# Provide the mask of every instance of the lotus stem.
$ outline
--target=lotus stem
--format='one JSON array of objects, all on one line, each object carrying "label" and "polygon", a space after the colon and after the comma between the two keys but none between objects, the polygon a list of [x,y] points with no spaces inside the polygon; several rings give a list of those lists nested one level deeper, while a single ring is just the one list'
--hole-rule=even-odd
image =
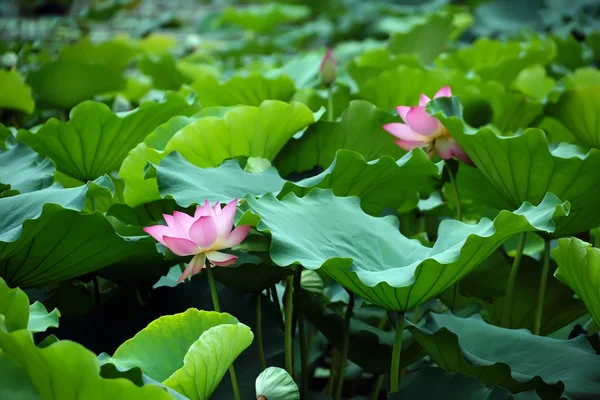
[{"label": "lotus stem", "polygon": [[328,121],[333,122],[334,122],[334,108],[333,89],[331,85],[327,90],[327,111]]},{"label": "lotus stem", "polygon": [[335,382],[337,370],[337,363],[339,359],[339,353],[336,348],[332,346],[331,357],[330,370],[330,374],[328,382],[327,391],[327,396],[332,397],[334,393]]},{"label": "lotus stem", "polygon": [[524,231],[520,236],[515,255],[512,265],[505,292],[505,304],[502,319],[502,326],[506,328],[511,328],[511,316],[515,298],[515,290],[516,280],[526,240],[526,234]]},{"label": "lotus stem", "polygon": [[305,331],[304,330],[304,317],[301,311],[301,307],[299,305],[301,290],[301,277],[303,269],[302,265],[298,265],[295,272],[294,281],[294,309],[296,316],[298,327],[299,335],[298,339],[299,341],[301,365],[301,399],[308,399],[308,356]]},{"label": "lotus stem", "polygon": [[278,312],[278,314],[281,324],[282,327],[283,325],[283,319],[281,307],[280,307],[276,284],[273,284],[270,289],[271,299],[274,304],[277,308]]},{"label": "lotus stem", "polygon": [[96,274],[94,274],[92,279],[94,291],[95,303],[96,309],[99,309],[101,304],[100,295],[100,290],[99,285],[98,278]]},{"label": "lotus stem", "polygon": [[348,291],[349,295],[349,302],[346,310],[344,322],[344,327],[342,347],[340,356],[339,365],[338,379],[336,383],[335,400],[340,400],[342,392],[344,381],[345,369],[348,352],[350,333],[350,324],[354,306],[354,294]]},{"label": "lotus stem", "polygon": [[[461,222],[462,218],[462,211],[460,195],[456,179],[452,170],[449,164],[445,160],[445,166],[448,173],[449,179],[452,186],[453,186],[456,205],[456,214],[455,219]],[[459,294],[459,280],[454,284],[452,301],[451,306],[451,310],[454,315],[455,312],[455,307]]]},{"label": "lotus stem", "polygon": [[[206,268],[209,286],[209,287],[214,308],[216,312],[221,312],[217,294],[216,286],[213,275],[212,270],[212,266],[210,263],[206,263]],[[235,370],[233,364],[231,364],[228,369],[230,376],[233,391],[235,400],[240,400],[240,395]]]},{"label": "lotus stem", "polygon": [[378,400],[381,388],[383,382],[384,376],[383,374],[379,374],[376,378],[373,387],[373,389],[370,400]]},{"label": "lotus stem", "polygon": [[285,319],[285,359],[286,369],[289,375],[293,378],[293,334],[292,330],[293,304],[293,283],[294,277],[291,275],[286,278]]},{"label": "lotus stem", "polygon": [[546,238],[544,248],[543,261],[542,272],[539,285],[538,295],[535,315],[535,319],[533,333],[539,336],[541,329],[541,323],[543,311],[544,301],[547,282],[549,272],[550,260],[550,241]]},{"label": "lotus stem", "polygon": [[266,369],[266,363],[265,359],[263,342],[262,331],[262,293],[257,293],[256,306],[256,335],[258,351],[260,366],[262,371]]},{"label": "lotus stem", "polygon": [[398,392],[399,386],[400,359],[401,355],[403,337],[404,321],[404,312],[398,312],[395,330],[395,337],[393,347],[392,358],[391,362],[390,383],[390,393]]}]

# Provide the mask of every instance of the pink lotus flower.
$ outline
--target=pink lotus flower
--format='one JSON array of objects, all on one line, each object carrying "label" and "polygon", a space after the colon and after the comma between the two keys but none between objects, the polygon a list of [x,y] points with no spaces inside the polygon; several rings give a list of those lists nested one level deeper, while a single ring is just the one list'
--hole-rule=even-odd
[{"label": "pink lotus flower", "polygon": [[181,212],[175,211],[173,215],[163,214],[167,225],[157,225],[144,228],[144,231],[150,235],[177,255],[182,256],[195,255],[192,259],[179,279],[178,282],[198,273],[204,268],[206,259],[212,264],[218,266],[227,266],[233,264],[238,257],[233,255],[217,251],[239,245],[247,236],[250,226],[246,225],[239,226],[232,230],[234,217],[237,206],[237,198],[221,209],[220,202],[216,203],[213,208],[207,199],[203,206],[198,206],[193,217]]},{"label": "pink lotus flower", "polygon": [[321,83],[325,86],[329,86],[335,83],[337,75],[337,65],[332,50],[328,48],[322,60],[320,65],[320,69]]},{"label": "pink lotus flower", "polygon": [[[409,151],[416,147],[425,148],[430,157],[435,151],[442,159],[448,159],[455,157],[468,164],[472,164],[471,160],[462,149],[455,141],[443,125],[434,117],[430,115],[425,111],[425,107],[431,99],[424,94],[421,94],[418,106],[411,107],[407,106],[398,106],[396,110],[405,123],[389,123],[383,126],[385,130],[398,138],[395,143],[402,148]],[[440,89],[433,98],[446,97],[451,97],[452,95],[450,87],[446,86]]]}]

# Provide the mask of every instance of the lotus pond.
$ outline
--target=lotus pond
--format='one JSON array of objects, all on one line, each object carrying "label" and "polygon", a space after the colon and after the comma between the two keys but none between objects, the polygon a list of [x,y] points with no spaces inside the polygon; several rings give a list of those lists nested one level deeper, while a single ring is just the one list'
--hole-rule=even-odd
[{"label": "lotus pond", "polygon": [[56,0],[7,2],[0,7],[0,400],[203,400],[207,399],[308,400],[316,399],[577,400],[600,399],[600,202],[600,2],[592,0],[361,1],[357,0],[265,1]]}]

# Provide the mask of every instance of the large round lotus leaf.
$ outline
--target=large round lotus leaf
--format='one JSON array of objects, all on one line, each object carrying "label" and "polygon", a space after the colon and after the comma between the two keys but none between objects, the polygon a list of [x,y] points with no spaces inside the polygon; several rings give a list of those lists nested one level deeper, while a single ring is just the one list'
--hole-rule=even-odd
[{"label": "large round lotus leaf", "polygon": [[15,191],[12,193],[25,193],[43,189],[52,185],[55,168],[51,161],[47,158],[42,158],[31,149],[22,143],[17,143],[17,145],[5,151],[0,151],[0,165],[2,165],[2,171],[0,171],[0,186],[5,185],[10,187],[4,190]]},{"label": "large round lotus leaf", "polygon": [[42,399],[81,400],[101,400],[105,399],[126,400],[141,398],[151,400],[170,400],[174,399],[165,390],[155,385],[146,385],[139,387],[127,379],[104,379],[99,374],[100,367],[96,355],[73,341],[62,341],[56,342],[44,348],[37,347],[28,331],[24,330],[7,333],[0,329],[0,350],[10,359],[17,363],[26,372]]},{"label": "large round lotus leaf", "polygon": [[564,238],[559,240],[559,247],[552,252],[559,266],[555,273],[555,277],[571,287],[575,292],[584,302],[595,323],[600,327],[600,250],[591,246],[590,244],[575,238]]},{"label": "large round lotus leaf", "polygon": [[471,46],[460,48],[450,53],[444,53],[435,61],[438,65],[463,72],[473,71],[482,78],[486,80],[494,80],[504,85],[509,85],[524,68],[536,64],[544,65],[551,61],[556,53],[555,43],[548,39],[536,39],[525,43],[514,41],[500,41],[487,38],[480,38]]},{"label": "large round lotus leaf", "polygon": [[[46,189],[0,199],[0,262],[2,266],[0,273],[9,285],[26,288],[43,286],[69,279],[92,272],[119,261],[151,254],[159,256],[151,239],[147,237],[125,237],[118,235],[102,213],[86,215],[81,213],[90,187],[98,192],[101,188],[91,181],[86,185],[69,189],[65,189],[56,184]],[[102,178],[97,181],[102,183]]]},{"label": "large round lotus leaf", "polygon": [[447,42],[454,30],[453,23],[453,15],[447,14],[434,14],[426,20],[405,32],[397,32],[392,34],[388,43],[388,49],[393,54],[417,54],[423,64],[428,64],[436,58],[447,46]]},{"label": "large round lotus leaf", "polygon": [[260,157],[272,160],[291,137],[314,121],[314,115],[305,105],[298,103],[288,104],[280,101],[266,100],[258,107],[250,106],[228,107],[210,107],[193,116],[194,121],[184,120],[172,120],[150,135],[147,141],[133,149],[123,163],[120,172],[125,181],[125,201],[131,206],[136,206],[149,201],[160,199],[155,178],[144,179],[144,169],[147,163],[159,164],[161,160],[171,152],[177,151],[191,163],[200,167],[214,167],[220,165],[226,159],[240,156],[245,157]]},{"label": "large round lotus leaf", "polygon": [[22,77],[16,69],[8,70],[0,70],[0,87],[2,87],[2,92],[0,92],[0,109],[12,109],[26,112],[30,114],[34,111],[35,104],[31,94],[31,89],[24,81]]},{"label": "large round lotus leaf", "polygon": [[359,198],[353,197],[335,197],[331,190],[314,189],[301,199],[292,193],[279,200],[270,193],[256,200],[251,196],[245,197],[249,210],[238,223],[255,223],[258,230],[270,233],[272,237],[270,256],[277,265],[284,266],[299,263],[310,270],[321,268],[341,285],[371,302],[387,309],[399,311],[408,310],[441,292],[475,268],[508,238],[520,232],[540,230],[551,233],[554,229],[553,217],[568,214],[568,205],[549,193],[537,207],[526,202],[515,212],[501,211],[493,222],[485,217],[479,223],[472,225],[453,220],[442,221],[437,235],[439,239],[432,248],[426,247],[417,241],[406,238],[399,232],[397,219],[393,217],[376,218],[365,214],[360,208]]},{"label": "large round lotus leaf", "polygon": [[459,185],[469,192],[469,196],[475,203],[501,209],[512,209],[527,201],[536,205],[548,193],[552,193],[562,200],[571,202],[571,211],[568,218],[558,221],[554,232],[546,232],[552,237],[559,237],[585,231],[600,225],[600,212],[596,200],[600,195],[600,151],[593,149],[586,154],[577,147],[563,143],[551,151],[543,131],[536,129],[529,129],[519,135],[507,137],[499,136],[489,129],[474,130],[468,127],[461,118],[460,104],[457,98],[440,98],[429,103],[429,112],[440,120],[473,161],[477,169],[465,167],[459,174]]},{"label": "large round lotus leaf", "polygon": [[44,64],[38,69],[29,73],[27,82],[40,99],[54,106],[66,109],[70,108],[85,100],[90,100],[96,95],[121,89],[125,87],[125,80],[122,72],[110,68],[106,66],[90,64],[82,61],[65,59]]},{"label": "large round lotus leaf", "polygon": [[243,7],[227,7],[223,12],[220,18],[222,22],[233,24],[249,30],[264,33],[283,23],[289,23],[305,19],[310,15],[310,9],[304,5],[292,5],[272,3],[274,4],[254,5]]},{"label": "large round lotus leaf", "polygon": [[420,398],[427,399],[466,400],[512,400],[513,397],[510,392],[505,389],[496,386],[489,388],[483,383],[477,379],[461,373],[449,373],[440,368],[433,367],[429,367],[407,375],[403,380],[398,393],[391,394],[387,400],[416,399]]},{"label": "large round lotus leaf", "polygon": [[211,328],[223,324],[237,324],[238,320],[229,314],[206,311],[201,311],[191,308],[182,313],[160,317],[152,322],[145,328],[120,346],[109,361],[122,368],[140,367],[143,373],[160,382],[164,381],[178,370],[184,366],[184,358],[190,348],[201,336],[205,332]]},{"label": "large round lotus leaf", "polygon": [[164,102],[147,101],[134,111],[116,115],[106,105],[89,101],[81,104],[71,110],[69,122],[62,122],[52,118],[34,133],[24,130],[19,131],[18,140],[27,144],[43,156],[51,158],[56,164],[58,170],[69,176],[83,181],[92,180],[104,174],[110,173],[118,169],[130,150],[140,142],[159,125],[175,115],[186,115],[193,111],[184,96],[177,94],[168,94]]},{"label": "large round lotus leaf", "polygon": [[2,383],[0,386],[0,398],[7,399],[30,400],[43,400],[26,371],[17,363],[8,357],[0,353],[0,376],[2,376]]},{"label": "large round lotus leaf", "polygon": [[[476,77],[468,77],[456,70],[434,69],[425,70],[417,67],[400,66],[398,68],[386,71],[362,84],[360,88],[360,96],[385,110],[391,110],[400,105],[417,105],[419,96],[423,93],[431,97],[443,86],[450,86],[454,94],[462,98],[466,109],[465,114],[476,121],[482,118],[484,123],[491,122],[502,131],[511,131],[528,126],[538,116],[542,113],[543,105],[537,100],[520,93],[507,91],[500,83],[491,81],[484,81]],[[491,116],[481,112],[491,106]]]},{"label": "large round lotus leaf", "polygon": [[292,80],[289,76],[282,75],[272,78],[265,77],[259,74],[252,74],[248,76],[235,76],[225,82],[221,83],[216,78],[209,75],[204,75],[189,86],[196,92],[197,99],[203,107],[218,106],[229,106],[242,105],[259,106],[264,100],[274,100],[289,101],[296,90]]},{"label": "large round lotus leaf", "polygon": [[309,170],[317,166],[325,168],[332,163],[338,149],[347,149],[360,153],[367,160],[371,160],[387,155],[398,158],[407,153],[395,144],[391,135],[382,129],[382,125],[396,120],[393,116],[365,101],[356,100],[351,102],[347,110],[342,115],[340,122],[330,122],[320,121],[312,125],[303,135],[300,139],[293,139],[289,141],[277,157],[275,163],[282,176],[286,176],[292,172],[300,172]]},{"label": "large round lotus leaf", "polygon": [[581,85],[566,91],[557,103],[552,105],[549,110],[549,114],[557,119],[568,128],[575,137],[583,144],[589,147],[600,148],[600,122],[597,117],[600,112],[600,85],[596,83],[595,85]]},{"label": "large round lotus leaf", "polygon": [[210,398],[230,366],[241,353],[252,343],[253,335],[249,327],[240,323],[235,324],[225,324],[212,327],[202,334],[199,339],[191,345],[183,360],[183,367],[176,371],[164,382],[165,386],[169,387],[193,400],[206,400]]},{"label": "large round lotus leaf", "polygon": [[556,400],[564,398],[569,400],[582,399],[594,399],[600,389],[600,360],[584,335],[571,340],[561,340],[535,335],[526,330],[506,329],[486,324],[478,314],[467,319],[447,314],[430,314],[425,325],[420,327],[412,326],[408,328],[437,365],[449,372],[460,372],[477,378],[489,386],[493,385],[503,387],[513,392],[519,392],[535,389],[543,399]]},{"label": "large round lotus leaf", "polygon": [[[279,198],[292,191],[302,197],[315,187],[333,189],[334,194],[341,196],[357,196],[361,198],[361,205],[368,214],[379,215],[386,207],[404,210],[409,210],[415,207],[420,197],[425,196],[432,192],[439,183],[439,168],[433,164],[421,149],[415,149],[397,161],[387,156],[368,162],[359,154],[348,150],[339,150],[330,166],[319,175],[296,182],[286,181],[280,177],[276,169],[271,167],[259,173],[254,174],[244,171],[236,160],[227,161],[215,168],[199,168],[190,163],[177,153],[173,153],[164,158],[155,168],[159,190],[162,197],[172,197],[182,206],[200,203],[206,198],[213,203],[217,201],[224,203],[249,194],[258,196],[271,192],[278,193]],[[396,189],[389,190],[390,186]]]}]

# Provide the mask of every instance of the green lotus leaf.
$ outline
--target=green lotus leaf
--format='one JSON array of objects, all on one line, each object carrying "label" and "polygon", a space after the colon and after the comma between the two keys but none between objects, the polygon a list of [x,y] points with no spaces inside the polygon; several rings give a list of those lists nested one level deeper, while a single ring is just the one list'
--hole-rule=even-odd
[{"label": "green lotus leaf", "polygon": [[355,151],[363,155],[366,160],[372,160],[387,155],[398,158],[407,153],[395,144],[391,135],[382,129],[382,125],[394,121],[394,117],[365,101],[351,101],[347,110],[342,115],[341,122],[318,122],[309,127],[300,139],[290,140],[278,156],[275,163],[282,176],[286,176],[295,171],[300,172],[309,170],[317,166],[325,168],[332,163],[338,149],[347,149]]},{"label": "green lotus leaf", "polygon": [[268,100],[274,100],[289,101],[296,90],[292,79],[285,75],[281,75],[271,78],[256,73],[248,76],[235,76],[226,81],[221,83],[217,78],[209,75],[204,75],[190,85],[195,92],[199,102],[203,107],[218,106],[230,106],[241,105],[260,106],[263,101]]},{"label": "green lotus leaf", "polygon": [[[316,114],[323,113],[323,119],[325,119],[326,111],[328,107],[328,90],[324,89],[305,88],[295,92],[291,100],[305,104]],[[333,96],[333,118],[335,119],[339,118],[348,107],[352,98],[349,88],[340,84],[332,87],[330,91]]]},{"label": "green lotus leaf", "polygon": [[[481,308],[481,313],[487,322],[498,326],[502,326],[505,303],[504,295],[511,267],[508,260],[503,256],[491,257],[479,267],[461,281],[460,286],[461,294],[468,297],[469,301],[476,300]],[[523,256],[515,283],[514,302],[510,315],[508,328],[533,330],[534,326],[539,284],[542,267],[541,262],[527,256]],[[581,300],[574,298],[570,289],[550,275],[547,280],[542,316],[540,334],[548,335],[567,325],[586,313],[586,309]],[[496,262],[487,262],[493,258]]]},{"label": "green lotus leaf", "polygon": [[7,150],[7,145],[10,145],[13,140],[13,134],[11,130],[4,125],[4,124],[0,123],[0,150]]},{"label": "green lotus leaf", "polygon": [[388,48],[392,54],[417,54],[423,64],[428,64],[434,60],[447,46],[447,42],[454,30],[453,23],[453,16],[449,14],[433,14],[420,24],[414,26],[406,32],[397,32],[392,34],[388,43]]},{"label": "green lotus leaf", "polygon": [[0,165],[2,165],[2,170],[0,173],[0,185],[7,185],[7,191],[9,189],[15,193],[26,193],[47,188],[52,185],[55,168],[51,161],[47,158],[42,158],[31,149],[22,143],[18,143],[14,146],[6,151],[0,151]]},{"label": "green lotus leaf", "polygon": [[573,289],[577,295],[582,299],[597,326],[600,326],[600,291],[598,290],[600,271],[600,251],[589,244],[576,238],[564,238],[559,240],[559,247],[553,250],[552,254],[555,258],[558,264],[558,268],[555,273],[555,277]]},{"label": "green lotus leaf", "polygon": [[221,22],[236,25],[248,30],[263,33],[271,30],[281,24],[291,23],[303,20],[310,15],[310,8],[305,5],[292,5],[273,3],[261,5],[252,5],[244,7],[234,7],[232,6],[225,8],[220,18]]},{"label": "green lotus leaf", "polygon": [[200,336],[211,328],[224,324],[238,324],[238,320],[229,314],[210,311],[201,311],[191,308],[184,312],[173,315],[165,315],[155,320],[133,337],[122,344],[106,362],[110,362],[121,368],[139,367],[145,375],[160,382],[164,381],[178,370],[184,366],[184,358],[190,346],[197,341]]},{"label": "green lotus leaf", "polygon": [[299,89],[312,88],[318,85],[320,81],[320,73],[319,68],[323,55],[323,51],[311,51],[306,53],[298,55],[282,65],[280,71],[284,75],[289,76],[294,81],[295,87],[299,88]]},{"label": "green lotus leaf", "polygon": [[[330,166],[322,174],[293,183],[287,182],[277,197],[281,198],[292,191],[298,196],[304,196],[314,188],[331,188],[336,196],[358,196],[361,200],[362,209],[369,214],[378,216],[385,208],[393,208],[403,212],[415,208],[421,195],[425,196],[431,193],[439,183],[440,172],[438,168],[421,149],[415,149],[398,160],[388,156],[383,156],[375,160],[367,162],[361,154],[347,150],[339,150]],[[390,191],[391,186],[396,189]]]},{"label": "green lotus leaf", "polygon": [[[419,96],[423,93],[431,97],[443,86],[450,86],[454,95],[460,96],[465,106],[465,118],[469,118],[472,124],[479,126],[491,122],[502,131],[513,131],[519,128],[526,127],[543,112],[543,106],[540,101],[520,93],[508,91],[498,82],[487,82],[475,77],[468,77],[463,73],[456,70],[447,70],[439,68],[427,70],[411,67],[402,66],[385,72],[361,85],[359,95],[366,100],[385,110],[392,110],[399,105],[417,105]],[[491,108],[491,111],[485,110]]]},{"label": "green lotus leaf", "polygon": [[451,373],[460,372],[477,378],[488,386],[501,386],[513,392],[519,392],[535,389],[542,399],[576,399],[593,398],[598,392],[600,384],[600,360],[588,342],[587,338],[583,335],[571,340],[561,340],[535,335],[525,330],[510,330],[487,324],[477,314],[467,319],[459,318],[449,314],[430,314],[425,325],[420,327],[412,326],[408,328],[437,365]]},{"label": "green lotus leaf", "polygon": [[383,71],[393,70],[400,66],[412,68],[421,69],[419,56],[415,54],[392,54],[387,47],[380,47],[366,51],[356,58],[350,60],[347,66],[348,73],[359,87],[363,87],[364,83],[371,78],[375,78],[380,75]]},{"label": "green lotus leaf", "polygon": [[184,358],[182,368],[174,372],[163,384],[186,396],[191,400],[205,400],[209,399],[229,367],[242,352],[252,343],[253,335],[249,327],[243,324],[224,324],[210,328],[201,335],[199,339],[192,344]]},{"label": "green lotus leaf", "polygon": [[[350,322],[350,335],[348,351],[348,359],[367,371],[374,373],[389,374],[391,362],[391,358],[394,335],[394,331],[385,331],[369,325],[354,316]],[[327,339],[338,350],[342,348],[345,328],[345,322],[343,316],[329,308],[324,306],[320,297],[302,291],[299,300],[299,306],[303,314]],[[421,348],[408,331],[404,331],[403,335],[402,354],[400,364],[403,369],[422,358],[424,354]],[[303,273],[311,271],[306,269]]]},{"label": "green lotus leaf", "polygon": [[551,105],[548,110],[548,114],[560,121],[577,139],[582,144],[589,147],[600,148],[600,141],[599,124],[595,117],[600,111],[600,81],[594,84],[585,85],[581,84],[567,90],[556,104]]},{"label": "green lotus leaf", "polygon": [[513,86],[518,90],[531,97],[542,101],[546,99],[556,85],[555,80],[550,77],[548,77],[545,68],[540,65],[534,65],[524,69],[518,74],[513,83]]},{"label": "green lotus leaf", "polygon": [[279,175],[275,168],[271,167],[260,173],[252,173],[244,171],[237,160],[228,160],[216,168],[199,168],[190,163],[177,152],[173,152],[164,158],[159,164],[155,165],[157,181],[161,197],[172,197],[180,206],[187,207],[193,204],[202,204],[206,198],[212,203],[217,202],[227,203],[236,198],[241,198],[250,193],[256,196],[271,192],[276,192],[280,190],[285,182]]},{"label": "green lotus leaf", "polygon": [[0,376],[2,376],[2,384],[0,387],[0,398],[7,399],[32,400],[42,400],[30,377],[28,376],[26,371],[15,362],[8,357],[0,353]]},{"label": "green lotus leaf", "polygon": [[588,54],[585,49],[582,42],[580,42],[572,35],[567,35],[563,36],[553,35],[552,39],[556,46],[557,51],[556,58],[553,63],[561,65],[571,70],[573,70],[590,65],[591,58],[591,54]]},{"label": "green lotus leaf", "polygon": [[555,57],[556,47],[553,41],[549,39],[535,39],[528,42],[504,41],[498,41],[483,37],[477,40],[472,46],[464,47],[449,53],[444,53],[435,61],[438,65],[463,72],[473,71],[484,80],[493,80],[507,86],[514,80],[523,69],[535,64],[545,65]]},{"label": "green lotus leaf", "polygon": [[192,108],[181,94],[167,94],[165,101],[159,103],[151,101],[144,102],[134,111],[116,115],[104,104],[92,102],[85,102],[72,109],[69,122],[62,122],[52,118],[34,133],[24,130],[19,131],[18,140],[27,144],[43,156],[51,158],[56,164],[58,170],[69,176],[83,181],[92,180],[104,174],[117,170],[129,152],[151,132],[158,126],[173,116],[191,114]]},{"label": "green lotus leaf", "polygon": [[[523,134],[509,137],[500,137],[490,129],[473,130],[467,126],[461,118],[460,104],[457,98],[440,98],[429,103],[429,112],[440,120],[477,166],[477,170],[467,168],[468,178],[459,176],[463,187],[470,186],[476,203],[501,209],[512,209],[527,201],[536,205],[549,192],[572,204],[569,217],[558,221],[555,232],[547,232],[553,237],[559,237],[588,230],[600,224],[600,211],[596,205],[595,198],[600,195],[600,177],[596,172],[600,167],[600,151],[593,149],[586,154],[575,146],[564,143],[550,151],[544,132],[538,129],[528,129]],[[472,178],[480,173],[485,178]],[[483,185],[475,188],[472,184]]]},{"label": "green lotus leaf", "polygon": [[[288,276],[293,275],[293,270],[284,268],[274,268],[272,265],[261,263],[260,257],[256,263],[250,262],[245,262],[238,266],[227,268],[219,268],[214,270],[214,276],[217,281],[230,288],[249,293],[260,293],[273,285],[282,281]],[[248,253],[238,253],[246,255]],[[237,261],[241,260],[242,256]]]},{"label": "green lotus leaf", "polygon": [[29,317],[29,300],[25,292],[18,288],[11,289],[0,276],[0,313],[3,317],[3,326],[0,326],[0,329],[4,329],[9,332],[27,328]]},{"label": "green lotus leaf", "polygon": [[44,64],[38,69],[29,73],[27,82],[40,99],[59,108],[68,109],[83,101],[92,99],[96,95],[125,88],[125,80],[122,72],[114,70],[106,66],[90,64],[80,61],[66,59]]},{"label": "green lotus leaf", "polygon": [[44,305],[38,301],[36,301],[30,306],[29,315],[29,320],[27,325],[27,329],[31,332],[45,332],[48,328],[53,327],[55,328],[59,326],[58,320],[60,316],[60,313],[58,309],[54,309],[53,311],[49,313]]},{"label": "green lotus leaf", "polygon": [[[161,196],[174,198],[178,204],[184,207],[200,203],[207,199],[211,202],[228,202],[236,198],[241,198],[248,194],[258,196],[272,192],[279,192],[278,198],[292,192],[299,196],[303,196],[314,188],[331,188],[337,196],[357,196],[361,198],[361,205],[368,214],[378,215],[387,207],[404,210],[415,208],[421,194],[426,195],[432,192],[437,185],[440,172],[437,166],[433,164],[422,150],[417,149],[397,161],[390,157],[383,157],[367,163],[360,154],[346,150],[340,150],[331,165],[319,175],[293,183],[282,179],[275,168],[271,167],[260,173],[254,174],[243,171],[236,160],[229,160],[215,168],[198,168],[187,161],[177,153],[173,153],[164,158],[159,165],[155,165],[158,186]],[[394,191],[386,190],[390,187],[397,187]],[[222,182],[231,183],[226,185]]]},{"label": "green lotus leaf", "polygon": [[145,75],[151,77],[154,89],[163,90],[179,90],[183,84],[190,83],[193,81],[193,77],[190,77],[178,68],[174,57],[170,54],[152,55],[154,54],[145,54],[139,58],[137,65],[138,69]]},{"label": "green lotus leaf", "polygon": [[31,92],[31,88],[25,82],[17,70],[14,69],[10,70],[0,70],[0,85],[3,89],[0,98],[0,108],[18,110],[31,114],[35,108],[35,104]]},{"label": "green lotus leaf", "polygon": [[81,214],[90,187],[96,186],[93,181],[86,185],[69,189],[65,189],[56,184],[46,189],[0,199],[0,262],[2,262],[2,276],[9,285],[25,288],[43,286],[89,273],[123,260],[134,259],[151,254],[156,254],[155,243],[146,236],[132,237],[125,237],[118,235],[102,213],[87,215]]},{"label": "green lotus leaf", "polygon": [[144,171],[148,162],[159,163],[161,159],[161,153],[170,139],[182,128],[191,123],[197,119],[195,115],[191,117],[178,116],[173,117],[166,122],[160,125],[132,150],[122,162],[119,174],[125,183],[124,194],[124,198],[127,205],[134,207],[157,200],[161,198],[157,187],[156,178],[150,178],[144,179]]},{"label": "green lotus leaf", "polygon": [[256,397],[260,399],[260,396],[267,399],[278,400],[300,400],[300,393],[297,385],[291,376],[284,369],[276,367],[268,367],[257,377],[255,385]]},{"label": "green lotus leaf", "polygon": [[139,51],[136,47],[133,41],[125,36],[115,36],[107,40],[99,42],[95,42],[88,36],[83,38],[73,45],[65,45],[60,50],[59,58],[62,60],[68,60],[84,62],[109,68],[117,71],[121,71],[125,70],[131,60]]},{"label": "green lotus leaf", "polygon": [[512,400],[513,397],[510,392],[505,389],[495,386],[489,388],[479,380],[461,373],[449,373],[440,368],[433,367],[429,367],[407,375],[403,381],[398,393],[393,394],[388,397],[388,400],[413,399],[419,398],[455,400]]},{"label": "green lotus leaf", "polygon": [[439,239],[432,248],[423,246],[417,241],[406,238],[398,231],[398,221],[393,217],[376,218],[365,214],[360,208],[359,199],[354,197],[335,197],[331,190],[314,189],[301,199],[292,193],[279,200],[270,193],[258,199],[251,196],[245,197],[249,211],[237,223],[254,223],[258,220],[257,229],[272,234],[270,253],[272,260],[277,264],[284,267],[298,262],[308,269],[321,269],[343,286],[365,299],[386,309],[399,311],[408,310],[441,292],[475,268],[508,238],[520,232],[539,230],[551,233],[554,229],[553,217],[568,214],[568,204],[561,202],[551,193],[537,206],[526,203],[514,212],[501,211],[493,222],[485,217],[478,224],[470,225],[452,220],[442,221],[437,235]]},{"label": "green lotus leaf", "polygon": [[262,157],[272,161],[290,138],[297,132],[314,122],[314,117],[312,113],[305,105],[298,103],[289,104],[273,100],[265,100],[259,107],[243,106],[229,110],[222,118],[212,117],[201,118],[183,128],[169,140],[164,150],[165,155],[173,151],[178,151],[190,162],[201,167],[218,166],[224,159],[240,156]]},{"label": "green lotus leaf", "polygon": [[100,367],[96,356],[82,346],[72,341],[58,341],[44,348],[36,347],[30,333],[24,330],[8,333],[0,329],[0,350],[10,359],[19,365],[29,377],[41,398],[46,399],[76,400],[91,399],[106,399],[125,400],[141,398],[152,400],[172,400],[173,398],[168,392],[156,385],[146,385],[139,387],[127,379],[104,379],[99,374]]}]

